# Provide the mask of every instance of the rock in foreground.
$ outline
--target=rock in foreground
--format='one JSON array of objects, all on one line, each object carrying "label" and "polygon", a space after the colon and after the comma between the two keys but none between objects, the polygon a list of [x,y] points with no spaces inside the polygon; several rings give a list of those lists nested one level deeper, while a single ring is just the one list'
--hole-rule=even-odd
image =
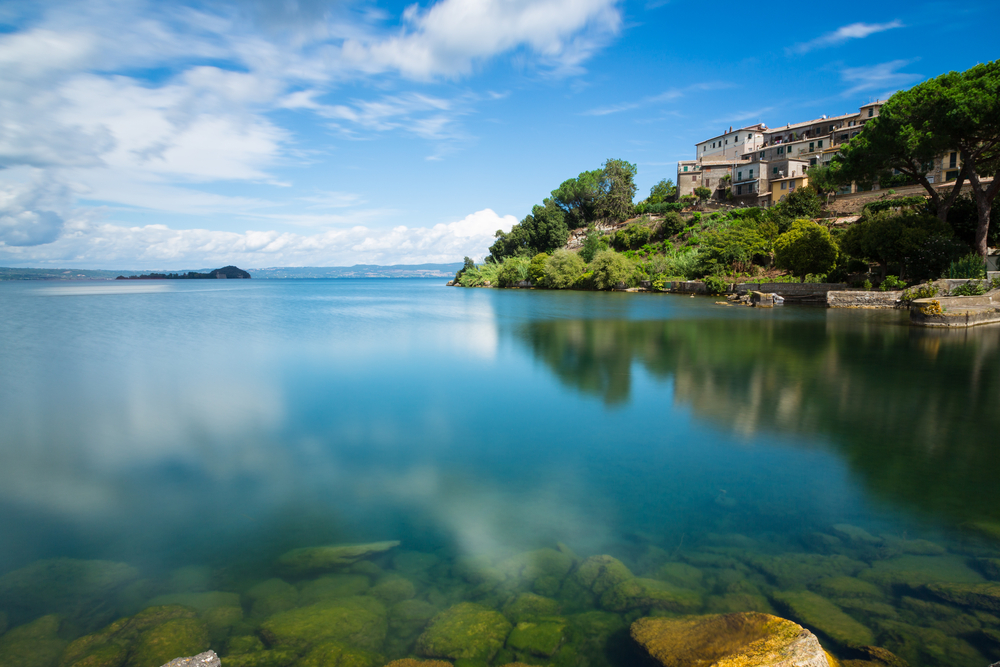
[{"label": "rock in foreground", "polygon": [[284,571],[294,574],[304,574],[328,571],[348,566],[360,560],[391,550],[399,545],[400,541],[387,541],[374,543],[353,545],[336,545],[295,549],[284,554],[278,560],[278,564]]},{"label": "rock in foreground", "polygon": [[651,656],[665,667],[701,667],[709,665],[751,667],[830,667],[831,663],[814,635],[797,624],[768,614],[753,612],[719,615],[693,616],[675,618],[641,618],[631,625],[631,635]]},{"label": "rock in foreground", "polygon": [[214,651],[209,650],[196,656],[177,658],[162,666],[164,667],[221,667],[221,661]]}]

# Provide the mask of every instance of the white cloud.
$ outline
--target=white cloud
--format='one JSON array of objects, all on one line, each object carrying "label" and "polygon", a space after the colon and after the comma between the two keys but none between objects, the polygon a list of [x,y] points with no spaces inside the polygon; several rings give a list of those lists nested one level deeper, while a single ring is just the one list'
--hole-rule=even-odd
[{"label": "white cloud", "polygon": [[63,216],[68,208],[71,194],[65,186],[37,176],[35,182],[27,184],[19,183],[0,189],[0,249],[4,246],[32,246],[40,244],[50,243],[58,237],[63,227]]},{"label": "white cloud", "polygon": [[367,41],[356,39],[345,40],[340,53],[346,66],[368,73],[396,71],[405,76],[418,79],[456,76],[469,73],[474,64],[522,47],[527,48],[544,63],[561,71],[573,71],[601,45],[621,28],[622,18],[614,0],[442,0],[423,11],[415,4],[408,7],[403,16],[405,27],[400,34],[382,39]]},{"label": "white cloud", "polygon": [[329,266],[363,264],[384,264],[440,263],[459,261],[466,255],[480,260],[498,228],[508,232],[517,219],[512,215],[500,216],[488,208],[457,221],[426,227],[397,226],[389,230],[374,230],[361,225],[306,235],[273,231],[250,231],[239,233],[200,229],[180,230],[161,225],[129,227],[93,222],[85,218],[66,220],[62,236],[50,242],[29,249],[0,241],[0,261],[8,265],[23,265],[26,257],[35,265],[55,266],[176,269],[233,264],[246,268],[273,266]]},{"label": "white cloud", "polygon": [[842,95],[848,96],[867,91],[877,91],[880,97],[888,97],[892,92],[924,77],[923,75],[900,72],[898,70],[915,61],[912,60],[896,60],[884,63],[841,70],[841,76],[844,82],[850,86]]},{"label": "white cloud", "polygon": [[832,32],[828,33],[808,42],[793,45],[786,50],[790,53],[797,54],[803,54],[815,49],[838,45],[852,39],[862,39],[874,34],[905,26],[899,19],[890,22],[878,24],[856,23],[843,26]]}]

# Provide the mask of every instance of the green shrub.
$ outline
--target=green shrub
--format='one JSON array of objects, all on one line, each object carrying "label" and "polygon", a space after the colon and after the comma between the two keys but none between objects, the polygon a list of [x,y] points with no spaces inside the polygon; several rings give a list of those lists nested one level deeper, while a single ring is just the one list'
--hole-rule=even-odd
[{"label": "green shrub", "polygon": [[612,246],[619,250],[628,250],[638,248],[649,241],[652,235],[651,230],[647,226],[636,223],[632,223],[623,229],[617,231],[612,238]]},{"label": "green shrub", "polygon": [[902,300],[907,301],[911,301],[917,299],[930,298],[938,294],[938,290],[937,286],[928,284],[927,285],[923,285],[911,290],[905,290],[902,296]]},{"label": "green shrub", "polygon": [[601,251],[609,248],[607,240],[603,238],[600,232],[595,227],[590,227],[587,232],[581,249],[580,254],[584,261],[588,263],[592,261],[595,255]]},{"label": "green shrub", "polygon": [[861,286],[863,290],[867,291],[871,291],[873,287],[871,282],[869,279],[865,279],[862,284]]},{"label": "green shrub", "polygon": [[535,285],[543,285],[546,277],[546,263],[550,256],[546,253],[539,253],[531,259],[528,270],[528,279]]},{"label": "green shrub", "polygon": [[595,289],[594,274],[591,270],[581,275],[576,281],[573,286],[574,288],[579,289],[591,290]]},{"label": "green shrub", "polygon": [[594,285],[601,290],[611,289],[623,284],[627,287],[633,287],[637,283],[634,264],[622,255],[610,250],[598,252],[590,266],[593,273]]},{"label": "green shrub", "polygon": [[768,257],[768,243],[760,234],[752,222],[739,221],[728,226],[722,226],[703,235],[700,240],[701,250],[699,257],[700,264],[697,271],[701,275],[748,272],[754,263],[763,263]]},{"label": "green shrub", "polygon": [[828,229],[810,220],[801,219],[793,222],[790,229],[778,237],[774,244],[776,263],[780,268],[786,269],[797,275],[803,275],[807,273],[829,273],[836,265],[839,250]]},{"label": "green shrub", "polygon": [[557,251],[546,260],[544,285],[556,289],[564,289],[573,287],[586,270],[585,262],[579,254],[562,249]]},{"label": "green shrub", "polygon": [[720,294],[725,293],[728,289],[728,285],[722,277],[714,275],[704,277],[703,281],[709,294]]},{"label": "green shrub", "polygon": [[902,289],[906,286],[906,282],[893,275],[887,275],[880,285],[879,290],[883,292]]},{"label": "green shrub", "polygon": [[496,285],[499,287],[511,287],[522,281],[527,280],[530,263],[529,258],[516,256],[507,258],[502,264],[496,278]]},{"label": "green shrub", "polygon": [[964,278],[973,279],[981,279],[986,277],[986,268],[984,260],[976,253],[970,253],[961,258],[951,262],[948,273],[948,277],[952,279],[960,279]]},{"label": "green shrub", "polygon": [[985,294],[987,290],[987,285],[986,281],[969,280],[971,281],[957,287],[949,292],[953,296],[977,296]]},{"label": "green shrub", "polygon": [[659,235],[665,238],[672,237],[680,233],[685,228],[685,223],[680,214],[675,211],[672,211],[665,214],[658,228]]}]

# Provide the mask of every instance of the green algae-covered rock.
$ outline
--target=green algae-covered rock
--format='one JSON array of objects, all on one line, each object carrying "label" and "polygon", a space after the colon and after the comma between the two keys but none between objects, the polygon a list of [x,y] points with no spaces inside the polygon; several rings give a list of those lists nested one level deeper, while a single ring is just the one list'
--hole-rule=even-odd
[{"label": "green algae-covered rock", "polygon": [[867,567],[865,563],[848,558],[842,555],[831,555],[787,553],[779,556],[772,556],[760,554],[752,554],[745,556],[747,564],[766,575],[778,587],[784,589],[804,587],[824,578],[835,575],[854,576]]},{"label": "green algae-covered rock", "polygon": [[973,562],[974,567],[985,575],[989,580],[1000,581],[1000,558],[976,558]]},{"label": "green algae-covered rock", "polygon": [[452,575],[476,586],[485,585],[494,587],[504,581],[506,577],[504,573],[492,564],[491,560],[485,555],[458,558],[452,568]]},{"label": "green algae-covered rock", "polygon": [[928,556],[905,555],[875,562],[870,569],[858,574],[859,578],[887,588],[900,588],[906,590],[915,590],[926,584],[938,582],[963,583],[978,583],[983,581],[983,577],[967,565],[965,559],[955,556]]},{"label": "green algae-covered rock", "polygon": [[221,641],[228,637],[234,627],[240,624],[243,619],[243,609],[238,606],[233,606],[229,607],[218,607],[212,608],[201,614],[201,618],[205,623],[213,644]]},{"label": "green algae-covered rock", "polygon": [[641,578],[634,578],[623,581],[600,597],[602,607],[612,611],[623,612],[636,609],[655,609],[683,613],[690,613],[702,607],[702,600],[699,594],[688,589],[684,589],[669,583],[657,580]]},{"label": "green algae-covered rock", "polygon": [[979,630],[982,624],[974,615],[965,613],[954,607],[936,602],[902,595],[900,599],[901,614],[904,620],[915,624],[935,627],[952,636],[970,635]]},{"label": "green algae-covered rock", "polygon": [[425,656],[456,659],[464,658],[490,661],[503,645],[512,626],[502,614],[473,603],[464,602],[456,605],[436,616],[432,621],[430,627],[419,637],[416,647],[417,653]]},{"label": "green algae-covered rock", "polygon": [[376,599],[365,597],[355,597],[328,601],[280,613],[266,620],[260,627],[259,632],[269,646],[305,649],[326,640],[342,642],[360,648],[376,652],[380,650],[387,633],[386,609]]},{"label": "green algae-covered rock", "polygon": [[832,531],[834,534],[848,542],[863,545],[880,545],[884,540],[871,534],[862,528],[848,524],[843,523],[832,526]]},{"label": "green algae-covered rock", "polygon": [[6,613],[0,610],[0,635],[4,634],[8,628],[8,617]]},{"label": "green algae-covered rock", "polygon": [[1000,583],[989,582],[976,584],[936,583],[928,584],[925,589],[937,597],[953,604],[991,611],[1000,611]]},{"label": "green algae-covered rock", "polygon": [[858,646],[874,644],[874,637],[871,630],[847,614],[842,609],[825,598],[808,591],[790,591],[788,592],[775,592],[772,596],[778,606],[787,609],[792,617],[803,624],[825,634],[835,641],[846,646]]},{"label": "green algae-covered rock", "polygon": [[840,661],[840,667],[910,667],[906,662],[885,648],[872,646],[860,647],[853,652],[855,659]]},{"label": "green algae-covered rock", "polygon": [[517,586],[531,588],[538,594],[551,595],[557,593],[562,581],[573,567],[575,561],[570,555],[551,548],[545,548],[520,554],[500,562],[496,567],[507,579],[516,582]]},{"label": "green algae-covered rock", "polygon": [[710,665],[738,667],[829,667],[830,661],[814,635],[793,622],[770,615],[750,612],[739,614],[696,616],[673,618],[642,618],[632,624],[630,633],[633,639],[664,667],[701,667]]},{"label": "green algae-covered rock", "polygon": [[706,611],[723,614],[755,611],[769,614],[773,614],[774,610],[767,598],[760,594],[740,593],[726,593],[725,595],[707,597],[705,606]]},{"label": "green algae-covered rock", "polygon": [[7,667],[53,667],[67,643],[59,635],[63,620],[57,615],[47,615],[27,624],[12,629],[0,637],[0,665]]},{"label": "green algae-covered rock", "polygon": [[879,599],[884,597],[882,590],[870,582],[852,577],[830,577],[817,582],[815,586],[817,591],[827,597],[840,598],[872,598]]},{"label": "green algae-covered rock", "polygon": [[423,630],[429,622],[440,610],[427,602],[422,600],[410,599],[396,603],[388,609],[388,623],[392,634],[405,637],[413,635]]},{"label": "green algae-covered rock", "polygon": [[255,635],[245,635],[230,638],[227,644],[227,654],[241,654],[259,652],[265,650],[263,642]]},{"label": "green algae-covered rock", "polygon": [[511,631],[507,639],[507,647],[519,653],[526,653],[542,657],[549,657],[553,655],[562,643],[566,626],[565,620],[547,620],[536,622],[520,622]]},{"label": "green algae-covered rock", "polygon": [[947,634],[939,629],[912,625],[890,620],[885,620],[878,623],[880,634],[880,643],[910,664],[949,665],[986,665],[990,662],[977,650],[964,640]]},{"label": "green algae-covered rock", "polygon": [[619,560],[607,555],[598,555],[585,559],[574,574],[574,578],[584,587],[590,590],[597,596],[601,596],[624,581],[634,578],[633,573]]},{"label": "green algae-covered rock", "polygon": [[302,585],[299,600],[299,604],[306,605],[326,600],[356,596],[365,594],[370,589],[370,581],[367,576],[359,574],[336,574],[323,576]]},{"label": "green algae-covered rock", "polygon": [[345,646],[336,642],[323,642],[310,650],[300,661],[296,663],[296,667],[379,667],[385,663],[384,658],[377,654]]},{"label": "green algae-covered rock", "polygon": [[245,597],[254,602],[267,598],[285,598],[296,602],[300,591],[292,585],[279,578],[272,578],[259,583],[251,587],[244,593]]},{"label": "green algae-covered rock", "polygon": [[291,667],[297,664],[299,657],[298,651],[286,648],[278,648],[243,654],[231,654],[223,658],[225,667]]},{"label": "green algae-covered rock", "polygon": [[835,598],[833,601],[844,610],[848,612],[854,617],[868,621],[876,619],[898,619],[899,615],[897,609],[892,605],[869,598]]},{"label": "green algae-covered rock", "polygon": [[889,535],[883,535],[882,537],[885,547],[889,550],[904,554],[921,555],[942,555],[946,554],[946,550],[936,543],[922,539],[909,540]]},{"label": "green algae-covered rock", "polygon": [[662,565],[656,572],[655,578],[686,588],[696,589],[701,588],[702,584],[703,574],[699,569],[685,563],[675,562],[669,562]]},{"label": "green algae-covered rock", "polygon": [[397,602],[415,597],[416,593],[416,588],[412,581],[397,575],[388,575],[379,580],[375,586],[370,590],[369,594],[380,599],[387,604],[392,604]]},{"label": "green algae-covered rock", "polygon": [[211,592],[189,593],[177,593],[158,596],[149,601],[148,606],[156,606],[179,605],[193,608],[202,613],[212,608],[219,607],[240,607],[240,596],[235,593],[212,591]]},{"label": "green algae-covered rock", "polygon": [[541,618],[558,615],[560,608],[559,603],[555,600],[532,593],[521,593],[503,608],[503,613],[512,623],[537,620]]},{"label": "green algae-covered rock", "polygon": [[297,575],[334,570],[350,566],[358,561],[384,553],[393,549],[399,545],[399,541],[385,541],[376,543],[345,545],[336,545],[300,548],[288,552],[279,557],[277,564],[280,569],[286,572]]},{"label": "green algae-covered rock", "polygon": [[128,564],[98,560],[80,560],[63,558],[38,561],[27,566],[0,576],[0,607],[10,614],[12,622],[17,623],[50,613],[57,613],[88,630],[95,629],[113,619],[118,611],[117,598],[128,584],[138,579],[138,571]]},{"label": "green algae-covered rock", "polygon": [[207,629],[203,623],[195,619],[187,618],[179,618],[164,622],[142,633],[131,649],[126,667],[159,667],[177,657],[196,655],[210,648]]},{"label": "green algae-covered rock", "polygon": [[131,617],[120,619],[96,633],[78,638],[67,647],[60,660],[60,667],[94,667],[114,664],[115,656],[121,655],[122,659],[117,665],[124,663],[124,658],[144,633],[157,626],[172,620],[196,618],[196,611],[190,608],[174,605],[148,608]]}]

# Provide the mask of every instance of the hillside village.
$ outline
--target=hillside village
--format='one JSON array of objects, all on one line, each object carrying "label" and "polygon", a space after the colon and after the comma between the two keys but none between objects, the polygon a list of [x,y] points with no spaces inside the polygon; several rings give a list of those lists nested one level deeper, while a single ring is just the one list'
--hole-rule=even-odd
[{"label": "hillside village", "polygon": [[[703,187],[712,190],[712,199],[743,207],[750,206],[771,207],[809,183],[808,170],[815,166],[828,166],[843,144],[858,135],[868,120],[878,117],[884,101],[876,100],[860,106],[858,112],[788,124],[777,128],[770,128],[760,123],[726,131],[696,144],[696,158],[678,162],[676,183],[678,197],[692,195],[696,188]],[[961,159],[958,151],[952,151],[937,158],[926,176],[931,183],[943,183],[957,179],[961,169]],[[856,183],[840,187],[839,194],[848,194],[862,191]]]}]

